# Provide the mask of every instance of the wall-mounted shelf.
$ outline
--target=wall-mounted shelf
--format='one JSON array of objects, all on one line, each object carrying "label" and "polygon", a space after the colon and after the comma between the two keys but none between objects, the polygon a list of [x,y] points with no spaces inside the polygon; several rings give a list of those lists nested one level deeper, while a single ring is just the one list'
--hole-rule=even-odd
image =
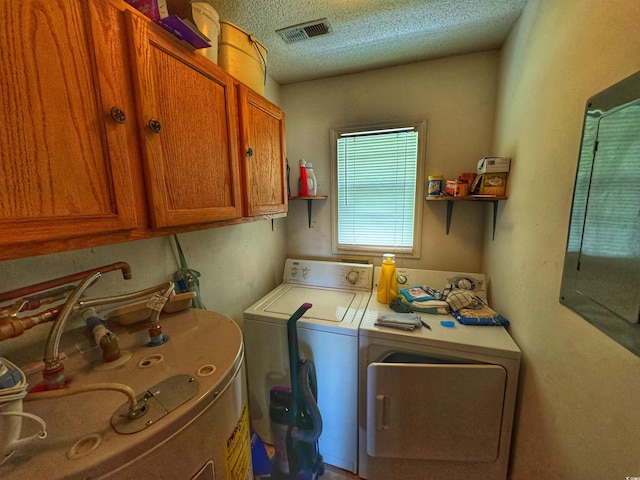
[{"label": "wall-mounted shelf", "polygon": [[325,196],[319,195],[321,196],[300,196],[296,197],[290,196],[289,200],[307,200],[308,220],[308,227],[311,228],[312,206],[312,201],[317,200],[326,200],[329,196]]},{"label": "wall-mounted shelf", "polygon": [[500,201],[507,200],[508,196],[481,195],[459,196],[450,196],[445,195],[441,196],[429,196],[425,197],[427,201],[447,201],[446,232],[447,236],[449,233],[454,201],[466,201],[487,202],[491,202],[493,205],[493,219],[492,240],[494,239],[495,235],[498,202]]}]

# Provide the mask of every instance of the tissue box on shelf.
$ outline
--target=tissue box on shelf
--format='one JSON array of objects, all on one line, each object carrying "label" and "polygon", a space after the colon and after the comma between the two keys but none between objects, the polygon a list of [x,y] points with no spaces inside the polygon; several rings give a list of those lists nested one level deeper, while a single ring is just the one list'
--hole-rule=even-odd
[{"label": "tissue box on shelf", "polygon": [[192,6],[189,0],[125,0],[132,6],[150,18],[180,39],[185,41],[197,49],[212,47],[209,38],[200,32],[194,21],[192,11]]},{"label": "tissue box on shelf", "polygon": [[126,2],[135,8],[148,17],[157,22],[161,20],[160,10],[158,4],[158,0],[126,0]]},{"label": "tissue box on shelf", "polygon": [[201,33],[195,25],[187,19],[180,18],[176,15],[169,15],[169,16],[162,18],[159,23],[167,30],[172,33],[177,37],[193,46],[196,49],[211,47],[209,39]]},{"label": "tissue box on shelf", "polygon": [[477,174],[496,173],[509,172],[510,168],[510,157],[485,157],[478,161],[477,168]]},{"label": "tissue box on shelf", "polygon": [[506,196],[506,192],[507,172],[500,172],[498,173],[483,173],[480,181],[479,192],[482,195]]}]

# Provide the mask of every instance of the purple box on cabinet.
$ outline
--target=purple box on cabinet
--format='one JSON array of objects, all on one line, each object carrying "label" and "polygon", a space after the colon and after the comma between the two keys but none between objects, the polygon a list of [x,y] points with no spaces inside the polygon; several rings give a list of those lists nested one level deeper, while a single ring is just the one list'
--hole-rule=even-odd
[{"label": "purple box on cabinet", "polygon": [[129,4],[176,36],[178,38],[185,41],[197,49],[206,48],[211,46],[209,38],[202,34],[192,20],[191,3],[187,0],[172,1],[162,0],[126,0]]},{"label": "purple box on cabinet", "polygon": [[186,19],[182,19],[175,15],[169,15],[158,22],[166,29],[172,33],[178,38],[187,42],[197,49],[206,48],[211,46],[209,39],[200,32],[197,27]]},{"label": "purple box on cabinet", "polygon": [[161,17],[159,9],[157,0],[126,0],[126,2],[141,12],[148,17],[157,22],[160,21]]}]

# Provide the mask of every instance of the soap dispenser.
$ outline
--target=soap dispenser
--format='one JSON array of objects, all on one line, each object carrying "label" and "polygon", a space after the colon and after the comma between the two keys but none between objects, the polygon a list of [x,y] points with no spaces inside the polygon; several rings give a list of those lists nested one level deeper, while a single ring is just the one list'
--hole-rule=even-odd
[{"label": "soap dispenser", "polygon": [[384,304],[390,304],[398,295],[398,290],[396,278],[396,271],[395,254],[387,253],[383,255],[382,268],[378,286],[377,297],[377,301]]}]

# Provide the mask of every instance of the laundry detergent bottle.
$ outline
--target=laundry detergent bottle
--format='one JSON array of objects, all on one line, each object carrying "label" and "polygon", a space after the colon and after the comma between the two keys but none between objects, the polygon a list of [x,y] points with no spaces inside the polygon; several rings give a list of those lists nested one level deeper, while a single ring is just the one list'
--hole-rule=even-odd
[{"label": "laundry detergent bottle", "polygon": [[306,162],[303,158],[299,162],[300,166],[299,185],[299,197],[305,197],[310,195],[308,187],[309,186],[308,182],[307,173]]},{"label": "laundry detergent bottle", "polygon": [[317,183],[315,175],[313,169],[312,163],[306,163],[306,172],[308,187],[308,196],[317,196]]},{"label": "laundry detergent bottle", "polygon": [[382,268],[378,286],[377,297],[377,301],[384,304],[390,304],[392,300],[398,296],[398,290],[396,278],[396,272],[395,255],[389,253],[387,254],[383,254]]}]

